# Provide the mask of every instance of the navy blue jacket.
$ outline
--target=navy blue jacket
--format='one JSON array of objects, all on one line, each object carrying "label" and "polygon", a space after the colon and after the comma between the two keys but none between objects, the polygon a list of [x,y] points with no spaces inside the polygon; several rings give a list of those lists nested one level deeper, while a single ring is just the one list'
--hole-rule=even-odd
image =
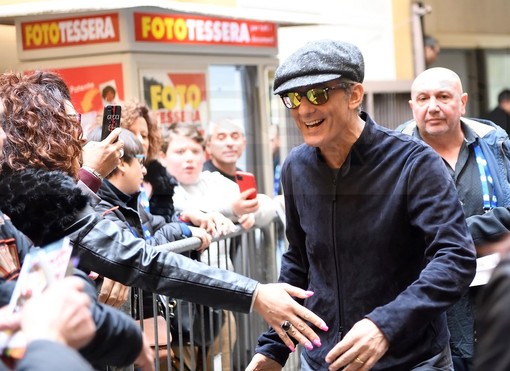
[{"label": "navy blue jacket", "polygon": [[[406,370],[442,351],[449,343],[444,311],[466,291],[475,274],[475,252],[453,182],[439,156],[423,142],[377,125],[363,112],[366,125],[360,137],[354,144],[346,161],[338,171],[328,168],[318,149],[304,144],[292,150],[282,168],[282,181],[285,198],[289,250],[283,256],[280,280],[316,293],[304,302],[307,307],[324,319],[330,330],[325,333],[316,328],[323,345],[310,351],[304,349],[304,356],[314,370],[327,369],[326,355],[358,321],[366,317],[376,324],[390,343],[389,349],[375,366],[374,370]],[[283,364],[290,352],[271,328],[260,337],[257,351]]]}]

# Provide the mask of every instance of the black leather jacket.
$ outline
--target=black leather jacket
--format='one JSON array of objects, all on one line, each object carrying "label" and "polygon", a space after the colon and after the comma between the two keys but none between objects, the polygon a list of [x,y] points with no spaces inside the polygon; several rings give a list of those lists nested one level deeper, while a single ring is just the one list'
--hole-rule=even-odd
[{"label": "black leather jacket", "polygon": [[115,223],[102,217],[84,199],[82,191],[68,175],[58,171],[41,171],[25,170],[0,177],[0,204],[5,205],[8,210],[4,210],[11,218],[16,227],[38,244],[42,244],[46,241],[69,236],[74,245],[74,255],[79,256],[79,267],[87,273],[92,271],[128,286],[138,287],[148,292],[153,292],[217,308],[249,313],[253,297],[258,282],[236,273],[207,266],[176,253],[146,244],[144,239],[134,237],[128,229],[124,230]]},{"label": "black leather jacket", "polygon": [[123,230],[117,224],[103,218],[89,206],[80,212],[79,220],[67,229],[66,233],[74,244],[74,254],[80,258],[80,269],[93,271],[123,284],[140,288],[144,290],[178,298],[218,308],[249,313],[257,281],[229,271],[211,267],[178,254],[160,249],[156,246],[149,245],[142,239],[134,237],[129,230]]}]

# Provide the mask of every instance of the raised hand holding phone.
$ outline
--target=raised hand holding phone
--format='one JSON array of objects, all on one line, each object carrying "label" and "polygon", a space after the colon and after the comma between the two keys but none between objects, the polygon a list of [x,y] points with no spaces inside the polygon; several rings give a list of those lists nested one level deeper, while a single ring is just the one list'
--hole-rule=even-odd
[{"label": "raised hand holding phone", "polygon": [[118,140],[122,129],[118,128],[112,132],[103,140],[99,142],[93,141],[89,141],[83,148],[83,163],[82,167],[86,169],[89,168],[94,170],[103,178],[110,174],[113,169],[117,167],[120,162],[120,158],[122,157],[124,144],[122,140]]},{"label": "raised hand holding phone", "polygon": [[121,115],[121,105],[107,105],[104,109],[103,114],[102,129],[101,140],[104,140],[115,128],[120,127]]}]

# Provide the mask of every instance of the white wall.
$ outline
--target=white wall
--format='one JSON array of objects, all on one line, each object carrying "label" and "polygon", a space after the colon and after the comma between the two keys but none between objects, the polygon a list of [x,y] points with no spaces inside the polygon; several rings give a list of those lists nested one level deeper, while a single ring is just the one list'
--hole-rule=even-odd
[{"label": "white wall", "polygon": [[278,35],[279,39],[279,58],[283,59],[306,42],[324,38],[338,39],[350,42],[358,46],[364,55],[365,61],[365,80],[396,80],[392,8],[392,0],[359,0],[355,2],[343,0],[321,0],[316,2],[322,6],[315,6],[314,10],[321,9],[322,13],[320,15],[326,25],[318,26],[308,26],[280,27]]},{"label": "white wall", "polygon": [[0,72],[11,71],[18,71],[19,65],[17,58],[17,51],[16,44],[15,27],[6,25],[0,25],[0,48],[1,52],[0,65]]}]

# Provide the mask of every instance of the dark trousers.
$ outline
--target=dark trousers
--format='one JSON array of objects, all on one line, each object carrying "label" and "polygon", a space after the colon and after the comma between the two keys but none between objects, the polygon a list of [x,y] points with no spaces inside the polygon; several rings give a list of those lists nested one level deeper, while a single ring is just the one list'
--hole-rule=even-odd
[{"label": "dark trousers", "polygon": [[455,371],[472,371],[473,369],[473,365],[472,358],[464,358],[453,356],[452,356],[454,368]]}]

